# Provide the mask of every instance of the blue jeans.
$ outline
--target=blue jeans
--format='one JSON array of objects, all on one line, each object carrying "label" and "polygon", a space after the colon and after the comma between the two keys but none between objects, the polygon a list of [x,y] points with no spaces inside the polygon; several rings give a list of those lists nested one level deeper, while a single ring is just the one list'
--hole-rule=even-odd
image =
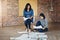
[{"label": "blue jeans", "polygon": [[24,23],[27,29],[31,29],[31,24],[32,20],[31,19],[27,19]]},{"label": "blue jeans", "polygon": [[[43,29],[45,30],[41,29],[33,29],[36,30],[40,32],[47,32],[48,30],[48,28]],[[40,24],[42,23],[39,21],[36,23],[36,27],[41,25],[43,28],[44,26]]]}]

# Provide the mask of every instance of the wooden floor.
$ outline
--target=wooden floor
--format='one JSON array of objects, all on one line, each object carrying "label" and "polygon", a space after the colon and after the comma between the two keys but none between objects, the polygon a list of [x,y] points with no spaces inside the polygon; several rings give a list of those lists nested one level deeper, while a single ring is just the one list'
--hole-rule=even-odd
[{"label": "wooden floor", "polygon": [[[25,30],[25,26],[23,25],[19,25],[21,26],[12,26],[4,27],[0,28],[0,40],[10,40],[10,37],[15,36],[19,36],[21,35],[16,32],[23,31]],[[45,33],[48,35],[48,40],[60,40],[60,23],[49,23],[49,31]]]}]

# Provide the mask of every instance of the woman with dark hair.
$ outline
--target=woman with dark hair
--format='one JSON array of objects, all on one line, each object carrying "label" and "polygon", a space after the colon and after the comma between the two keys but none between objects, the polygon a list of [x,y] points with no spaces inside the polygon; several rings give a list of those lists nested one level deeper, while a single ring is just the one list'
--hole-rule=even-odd
[{"label": "woman with dark hair", "polygon": [[26,27],[26,31],[30,30],[29,31],[30,33],[31,27],[31,21],[33,24],[33,19],[34,13],[32,8],[31,7],[30,3],[27,3],[24,10],[23,14],[24,18],[24,22]]},{"label": "woman with dark hair", "polygon": [[44,14],[42,13],[40,13],[39,18],[40,18],[38,22],[37,20],[36,26],[34,26],[34,29],[40,32],[44,32],[48,31],[48,23],[46,18]]}]

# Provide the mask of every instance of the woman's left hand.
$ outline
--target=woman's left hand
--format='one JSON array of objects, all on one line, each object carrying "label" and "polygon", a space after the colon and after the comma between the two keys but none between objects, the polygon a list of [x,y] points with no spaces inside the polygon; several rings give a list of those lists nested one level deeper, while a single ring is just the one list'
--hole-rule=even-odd
[{"label": "woman's left hand", "polygon": [[41,28],[44,30],[46,28]]},{"label": "woman's left hand", "polygon": [[29,18],[32,19],[32,17]]}]

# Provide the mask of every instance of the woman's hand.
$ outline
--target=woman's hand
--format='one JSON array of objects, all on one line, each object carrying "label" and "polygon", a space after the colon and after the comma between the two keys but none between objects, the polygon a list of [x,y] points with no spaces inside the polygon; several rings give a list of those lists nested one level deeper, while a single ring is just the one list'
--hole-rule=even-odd
[{"label": "woman's hand", "polygon": [[44,30],[46,27],[41,28]]},{"label": "woman's hand", "polygon": [[44,30],[46,28],[41,28]]},{"label": "woman's hand", "polygon": [[34,17],[32,16],[28,19],[32,19]]}]

